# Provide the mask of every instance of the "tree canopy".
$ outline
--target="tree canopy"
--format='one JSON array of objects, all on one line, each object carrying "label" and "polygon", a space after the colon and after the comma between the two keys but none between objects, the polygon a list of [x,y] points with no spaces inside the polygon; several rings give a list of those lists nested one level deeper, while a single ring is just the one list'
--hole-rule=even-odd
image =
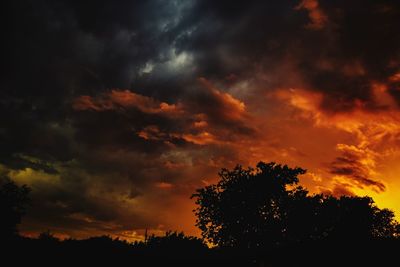
[{"label": "tree canopy", "polygon": [[261,162],[254,168],[244,168],[238,164],[233,170],[223,169],[219,172],[219,182],[197,190],[192,196],[196,201],[197,207],[194,211],[197,218],[196,225],[201,229],[203,238],[216,245],[226,247],[259,248],[269,246],[275,246],[312,240],[337,239],[366,239],[397,236],[398,225],[394,218],[394,213],[387,209],[379,209],[370,197],[343,196],[339,198],[320,194],[311,194],[304,188],[298,185],[299,181],[298,176],[303,174],[307,171],[299,167],[293,168],[272,162],[268,163]]}]

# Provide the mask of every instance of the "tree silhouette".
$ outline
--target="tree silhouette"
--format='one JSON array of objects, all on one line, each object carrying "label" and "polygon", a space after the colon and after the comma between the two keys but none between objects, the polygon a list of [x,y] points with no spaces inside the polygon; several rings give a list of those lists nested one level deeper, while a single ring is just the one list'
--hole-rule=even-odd
[{"label": "tree silhouette", "polygon": [[43,242],[54,243],[59,242],[59,239],[56,237],[54,235],[50,230],[46,230],[48,231],[45,231],[39,234],[38,239],[39,240]]},{"label": "tree silhouette", "polygon": [[373,230],[372,235],[375,237],[384,238],[388,238],[399,237],[400,231],[400,227],[399,223],[395,220],[395,215],[392,210],[384,209],[375,209],[373,221]]},{"label": "tree silhouette", "polygon": [[[296,197],[302,194],[306,194],[302,188],[297,186],[298,180],[297,176],[306,172],[302,168],[291,168],[273,163],[266,163],[260,162],[255,169],[251,168],[245,169],[238,165],[232,170],[222,169],[219,175],[221,179],[218,183],[198,190],[192,197],[196,198],[196,203],[198,207],[195,211],[197,218],[196,224],[202,231],[202,236],[210,242],[220,246],[251,248],[274,244],[281,242],[285,232],[284,222],[285,212],[282,208],[291,196]],[[287,190],[290,185],[293,189]]]},{"label": "tree silhouette", "polygon": [[0,237],[6,240],[14,237],[18,234],[17,226],[21,221],[22,216],[25,214],[26,206],[29,200],[28,195],[30,190],[26,185],[20,186],[17,185],[7,177],[0,177],[0,211],[1,215],[0,224]]},{"label": "tree silhouette", "polygon": [[157,236],[151,235],[145,244],[147,249],[152,252],[157,254],[160,259],[171,262],[190,262],[194,260],[200,261],[202,256],[207,252],[207,247],[203,241],[199,238],[191,236],[187,236],[182,232],[171,231],[167,231],[164,236]]},{"label": "tree silhouette", "polygon": [[179,251],[185,251],[185,250],[197,248],[197,250],[203,249],[207,247],[201,239],[196,237],[191,236],[187,236],[182,232],[171,231],[167,231],[164,236],[158,236],[152,235],[147,238],[146,243],[148,247],[167,250],[171,249]]},{"label": "tree silhouette", "polygon": [[194,211],[197,217],[196,225],[202,230],[202,236],[210,242],[221,247],[255,248],[274,247],[301,242],[317,240],[363,240],[375,238],[392,237],[397,235],[398,224],[394,219],[393,211],[376,207],[372,199],[368,197],[344,197],[337,198],[320,194],[310,195],[306,189],[298,185],[298,176],[305,173],[304,169],[279,165],[273,162],[269,163],[259,162],[256,168],[245,169],[238,165],[232,170],[223,169],[219,174],[221,179],[218,183],[199,189],[192,195],[198,206]]}]

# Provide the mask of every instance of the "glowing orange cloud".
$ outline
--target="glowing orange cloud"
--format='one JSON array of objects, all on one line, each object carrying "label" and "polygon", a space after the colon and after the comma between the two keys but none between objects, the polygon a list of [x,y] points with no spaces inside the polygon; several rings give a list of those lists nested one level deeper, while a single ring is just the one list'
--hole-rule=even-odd
[{"label": "glowing orange cloud", "polygon": [[371,83],[371,89],[374,100],[378,109],[374,111],[369,110],[362,102],[354,101],[354,109],[351,111],[331,113],[323,110],[321,106],[324,96],[322,93],[301,89],[278,90],[275,94],[277,98],[298,110],[301,117],[312,120],[316,127],[329,128],[335,128],[348,133],[355,137],[355,143],[351,144],[337,143],[336,149],[340,154],[330,163],[329,172],[334,175],[333,179],[340,188],[343,188],[338,191],[345,191],[351,193],[350,188],[370,188],[376,192],[382,192],[386,190],[386,185],[383,181],[384,175],[380,170],[384,161],[391,157],[396,157],[400,151],[396,140],[400,133],[400,113],[394,100],[390,94],[388,94],[386,85],[377,83]]},{"label": "glowing orange cloud", "polygon": [[166,190],[171,189],[173,186],[173,184],[165,182],[157,182],[155,185],[155,187]]},{"label": "glowing orange cloud", "polygon": [[120,108],[135,108],[145,113],[153,114],[158,113],[173,115],[175,115],[181,112],[181,106],[173,104],[169,104],[165,102],[161,102],[149,97],[138,94],[128,90],[120,90],[114,89],[106,93],[105,93],[98,97],[85,96],[81,96],[75,99],[73,103],[73,109],[82,111],[85,110],[101,111],[110,110],[114,110]]},{"label": "glowing orange cloud", "polygon": [[73,101],[73,109],[80,111],[90,110],[98,112],[125,109],[136,109],[144,113],[166,116],[186,126],[173,131],[162,129],[157,125],[148,125],[136,132],[138,136],[146,140],[163,141],[170,144],[172,140],[180,139],[193,144],[198,145],[220,144],[227,142],[226,137],[226,132],[232,129],[226,129],[219,124],[222,123],[229,123],[228,127],[237,124],[239,128],[244,126],[244,120],[248,118],[245,104],[231,95],[218,89],[211,82],[204,78],[199,78],[199,93],[205,100],[211,102],[209,106],[207,102],[201,105],[193,104],[190,99],[184,99],[176,104],[170,104],[156,100],[156,99],[138,94],[128,90],[120,90],[114,89],[97,96],[80,96]]},{"label": "glowing orange cloud", "polygon": [[394,82],[400,82],[400,73],[397,73],[395,74],[390,77],[389,76],[389,81]]},{"label": "glowing orange cloud", "polygon": [[199,145],[212,144],[216,144],[221,143],[214,135],[208,132],[204,131],[205,132],[201,132],[195,135],[191,134],[186,134],[182,135],[182,138],[187,141]]}]

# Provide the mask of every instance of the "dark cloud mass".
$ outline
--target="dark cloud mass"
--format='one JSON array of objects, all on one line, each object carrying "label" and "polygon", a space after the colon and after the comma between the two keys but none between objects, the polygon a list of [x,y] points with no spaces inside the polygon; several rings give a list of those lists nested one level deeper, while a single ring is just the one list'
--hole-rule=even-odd
[{"label": "dark cloud mass", "polygon": [[[269,102],[265,96],[281,89],[301,88],[322,96],[317,108],[325,114],[335,115],[361,109],[367,112],[387,111],[396,108],[399,102],[400,44],[400,6],[398,1],[357,0],[353,1],[296,0],[248,1],[167,1],[157,0],[141,1],[15,0],[2,3],[2,71],[0,87],[0,172],[22,183],[28,183],[33,189],[34,205],[23,226],[27,233],[35,233],[49,228],[61,234],[76,236],[105,232],[116,235],[145,229],[192,228],[178,224],[176,220],[192,222],[190,203],[183,205],[189,211],[178,216],[177,204],[187,200],[194,189],[207,183],[220,167],[228,167],[240,162],[247,163],[262,152],[250,150],[250,143],[272,135],[273,129],[256,117],[265,109],[272,109],[276,103]],[[382,193],[386,185],[371,177],[371,170],[362,163],[363,157],[347,151],[331,163],[329,173],[348,177],[356,187],[370,187]],[[376,98],[377,84],[395,100],[396,105]],[[337,192],[351,192],[344,187],[331,190]],[[274,137],[281,138],[281,134],[276,131]],[[267,113],[261,117],[275,116]],[[287,151],[297,150],[291,146]]]}]

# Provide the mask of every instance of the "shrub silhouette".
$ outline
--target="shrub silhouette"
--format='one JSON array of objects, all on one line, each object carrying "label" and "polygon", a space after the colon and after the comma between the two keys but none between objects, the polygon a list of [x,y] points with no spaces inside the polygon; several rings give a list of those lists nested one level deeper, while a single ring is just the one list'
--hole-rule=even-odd
[{"label": "shrub silhouette", "polygon": [[203,238],[212,243],[221,247],[233,247],[251,249],[256,249],[266,247],[274,247],[301,242],[320,240],[363,240],[384,237],[396,237],[398,225],[391,210],[377,208],[370,197],[344,197],[337,198],[330,196],[318,195],[310,195],[306,189],[298,185],[298,176],[305,173],[305,169],[297,168],[290,168],[285,165],[280,165],[273,162],[269,163],[259,162],[256,168],[243,169],[239,164],[232,170],[223,169],[219,174],[221,179],[218,183],[199,189],[192,195],[198,206],[194,211],[197,218],[196,225],[201,229]]}]

